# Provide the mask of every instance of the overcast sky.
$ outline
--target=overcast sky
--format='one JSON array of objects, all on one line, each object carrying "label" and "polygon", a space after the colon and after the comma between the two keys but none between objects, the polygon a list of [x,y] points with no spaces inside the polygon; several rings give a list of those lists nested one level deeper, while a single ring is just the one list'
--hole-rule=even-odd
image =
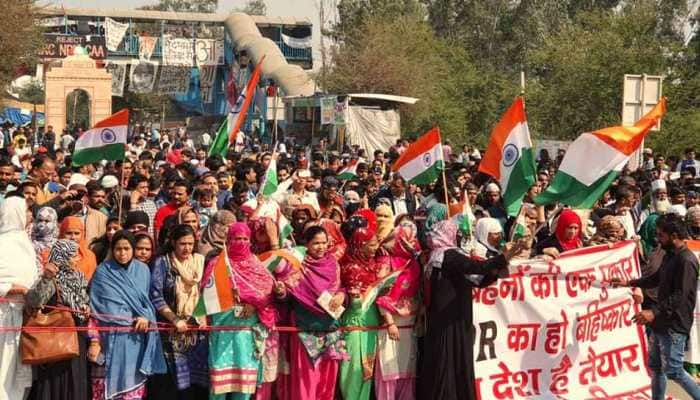
[{"label": "overcast sky", "polygon": [[[318,49],[320,45],[319,16],[317,5],[318,0],[266,0],[268,15],[273,16],[289,16],[309,18],[313,24],[314,53],[315,67],[318,67]],[[149,4],[154,4],[158,0],[120,0],[118,7],[113,0],[44,0],[50,3],[67,7],[123,9],[130,9]],[[219,12],[223,13],[228,12],[237,7],[243,7],[246,2],[245,0],[218,0],[219,6]]]}]

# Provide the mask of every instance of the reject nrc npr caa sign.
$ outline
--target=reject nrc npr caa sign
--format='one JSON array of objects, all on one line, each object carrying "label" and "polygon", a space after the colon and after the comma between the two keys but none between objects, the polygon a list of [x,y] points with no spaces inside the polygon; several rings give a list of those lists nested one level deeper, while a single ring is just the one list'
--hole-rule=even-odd
[{"label": "reject nrc npr caa sign", "polygon": [[73,55],[75,47],[80,46],[85,48],[89,57],[95,60],[102,60],[107,58],[107,49],[105,44],[105,40],[103,36],[93,35],[88,36],[84,35],[66,35],[44,34],[44,46],[40,52],[39,57],[49,59],[61,59]]}]

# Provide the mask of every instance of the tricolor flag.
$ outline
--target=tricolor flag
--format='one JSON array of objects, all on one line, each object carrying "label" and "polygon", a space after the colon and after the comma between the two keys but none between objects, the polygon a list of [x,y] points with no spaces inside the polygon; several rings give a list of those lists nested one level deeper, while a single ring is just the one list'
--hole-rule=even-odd
[{"label": "tricolor flag", "polygon": [[278,181],[276,161],[274,154],[267,169],[264,178],[260,191],[264,198],[268,198],[277,191],[278,187]]},{"label": "tricolor flag", "polygon": [[444,168],[444,161],[439,128],[435,127],[429,131],[409,146],[394,164],[392,167],[393,172],[398,172],[404,179],[410,183],[419,185],[432,183],[438,178],[440,173]]},{"label": "tricolor flag", "polygon": [[263,56],[256,66],[254,71],[248,81],[246,88],[239,96],[228,117],[229,119],[229,143],[236,143],[236,137],[247,116],[247,112],[256,90],[261,73],[261,66],[265,57]]},{"label": "tricolor flag", "polygon": [[273,200],[265,200],[262,205],[258,208],[258,203],[256,199],[252,199],[245,202],[242,207],[252,210],[257,210],[257,216],[260,217],[269,218],[274,221],[278,229],[279,241],[279,246],[283,247],[285,240],[289,237],[293,230],[292,226],[288,219],[283,215],[277,202]]},{"label": "tricolor flag", "polygon": [[215,155],[219,155],[223,158],[225,158],[228,151],[229,143],[228,141],[229,137],[229,122],[228,124],[229,119],[225,118],[218,130],[214,140],[209,150],[209,156]]},{"label": "tricolor flag", "polygon": [[353,159],[348,163],[346,167],[341,170],[338,174],[338,179],[344,180],[348,180],[353,179],[357,176],[357,169],[358,161],[357,159]]},{"label": "tricolor flag", "polygon": [[376,282],[369,286],[362,297],[362,310],[366,312],[375,301],[376,299],[383,290],[390,287],[396,280],[403,270],[404,269],[399,269],[392,272],[388,275]]},{"label": "tricolor flag", "polygon": [[663,97],[658,104],[631,127],[617,126],[601,129],[597,131],[580,135],[569,147],[556,174],[549,187],[535,199],[535,203],[540,205],[554,203],[558,201],[573,208],[588,209],[592,207],[604,193],[613,181],[617,178],[632,154],[639,148],[644,138],[651,128],[655,126],[666,112],[666,101]]},{"label": "tricolor flag", "polygon": [[474,215],[469,200],[468,195],[465,191],[464,196],[464,200],[458,203],[450,205],[448,209],[448,218],[453,218],[459,229],[465,237],[472,237],[476,219]]},{"label": "tricolor flag", "polygon": [[261,254],[257,257],[270,272],[274,272],[282,260],[287,261],[294,269],[298,270],[302,268],[302,263],[307,251],[306,247],[302,246],[298,246],[287,249],[272,250]]},{"label": "tricolor flag", "polygon": [[93,128],[85,132],[77,139],[72,159],[72,163],[77,166],[99,162],[103,160],[115,161],[124,159],[127,140],[127,136],[129,117],[128,109],[124,109],[95,124]]},{"label": "tricolor flag", "polygon": [[197,305],[192,315],[198,317],[217,313],[229,310],[234,306],[233,288],[231,281],[231,268],[228,257],[225,250],[219,255],[213,270],[207,280],[205,286],[202,291]]},{"label": "tricolor flag", "polygon": [[479,171],[489,175],[498,180],[503,191],[503,202],[509,216],[517,215],[520,209],[524,195],[535,182],[536,170],[532,146],[524,106],[524,99],[519,95],[494,128],[486,152],[479,165]]}]

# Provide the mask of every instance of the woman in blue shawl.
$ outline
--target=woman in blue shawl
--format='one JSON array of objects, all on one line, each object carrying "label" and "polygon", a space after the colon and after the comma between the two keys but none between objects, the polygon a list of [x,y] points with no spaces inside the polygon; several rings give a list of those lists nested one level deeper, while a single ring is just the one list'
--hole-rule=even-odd
[{"label": "woman in blue shawl", "polygon": [[[90,357],[99,364],[104,361],[104,378],[93,381],[93,399],[140,399],[145,397],[145,384],[149,375],[166,373],[166,366],[158,330],[148,330],[155,326],[156,318],[155,311],[149,298],[150,272],[147,266],[133,257],[135,245],[135,240],[132,234],[126,231],[119,231],[114,235],[110,245],[113,257],[99,265],[92,279],[90,297],[92,310],[99,326],[118,328],[133,326],[132,331],[110,330],[102,331],[99,337],[93,337],[89,353]],[[100,350],[103,357],[99,357]]]}]

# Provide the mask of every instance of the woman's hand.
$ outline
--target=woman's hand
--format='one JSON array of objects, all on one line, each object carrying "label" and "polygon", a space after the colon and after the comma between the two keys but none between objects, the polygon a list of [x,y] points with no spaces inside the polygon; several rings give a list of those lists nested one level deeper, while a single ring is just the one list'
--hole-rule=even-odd
[{"label": "woman's hand", "polygon": [[388,335],[391,340],[398,341],[400,338],[400,333],[398,328],[395,323],[392,323],[387,326],[387,331]]},{"label": "woman's hand", "polygon": [[251,317],[254,313],[255,312],[255,308],[251,305],[247,304],[244,304],[243,307],[240,318],[246,319]]},{"label": "woman's hand", "polygon": [[99,341],[91,341],[88,350],[87,359],[95,364],[99,355],[101,351],[101,346]]},{"label": "woman's hand", "polygon": [[329,308],[333,311],[334,311],[344,303],[345,299],[345,294],[341,292],[339,292],[334,295],[329,303]]},{"label": "woman's hand", "polygon": [[149,320],[143,317],[137,317],[135,321],[134,328],[136,332],[146,332],[149,326]]},{"label": "woman's hand", "polygon": [[286,294],[286,287],[283,282],[277,281],[274,287],[274,291],[277,297],[279,298],[283,298]]},{"label": "woman's hand", "polygon": [[543,254],[552,258],[552,259],[556,259],[559,258],[560,254],[556,247],[550,247],[542,250]]},{"label": "woman's hand", "polygon": [[183,319],[179,319],[179,318],[175,321],[174,325],[176,329],[177,332],[180,333],[186,332],[188,329],[188,327],[186,321]]},{"label": "woman's hand", "polygon": [[48,261],[44,267],[43,276],[48,279],[53,279],[56,275],[58,271],[58,267],[53,263]]}]

